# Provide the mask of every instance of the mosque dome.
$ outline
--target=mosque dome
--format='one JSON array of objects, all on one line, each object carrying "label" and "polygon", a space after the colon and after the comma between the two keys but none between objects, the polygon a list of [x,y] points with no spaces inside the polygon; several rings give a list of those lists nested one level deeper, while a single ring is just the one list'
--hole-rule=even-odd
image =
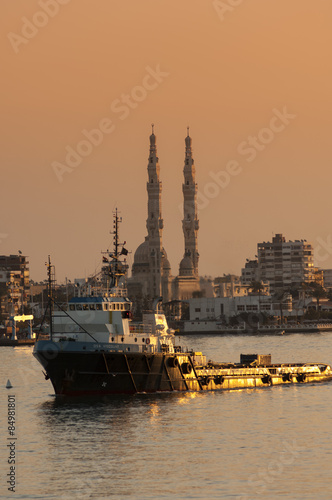
[{"label": "mosque dome", "polygon": [[163,262],[163,268],[169,270],[171,269],[170,263],[168,259],[166,258],[168,257],[166,257]]},{"label": "mosque dome", "polygon": [[[149,266],[150,258],[148,237],[146,237],[145,241],[137,247],[137,248],[134,255],[134,265],[137,271],[138,269],[137,265],[138,266]],[[170,263],[167,257],[167,254],[164,248],[162,249],[163,259],[163,269],[168,270],[172,269],[171,268]]]},{"label": "mosque dome", "polygon": [[134,264],[148,264],[149,262],[149,248],[148,239],[146,238],[144,242],[138,246],[138,247],[135,252],[134,257]]},{"label": "mosque dome", "polygon": [[162,249],[163,257],[163,269],[166,270],[171,270],[171,266],[167,256],[167,254],[164,248]]},{"label": "mosque dome", "polygon": [[180,262],[179,271],[180,276],[189,276],[194,274],[194,268],[192,260],[189,256],[185,256]]}]

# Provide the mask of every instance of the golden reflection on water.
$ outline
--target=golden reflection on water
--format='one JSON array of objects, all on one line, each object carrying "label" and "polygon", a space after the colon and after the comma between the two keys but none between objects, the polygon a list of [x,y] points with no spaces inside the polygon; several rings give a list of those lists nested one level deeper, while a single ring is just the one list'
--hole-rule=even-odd
[{"label": "golden reflection on water", "polygon": [[179,392],[179,397],[178,402],[181,406],[182,405],[190,403],[191,400],[204,396],[202,393],[194,391],[195,392],[189,392],[181,394]]},{"label": "golden reflection on water", "polygon": [[160,408],[159,404],[155,402],[156,403],[151,402],[149,406],[148,413],[150,416],[151,420],[152,420],[157,417],[160,413]]}]

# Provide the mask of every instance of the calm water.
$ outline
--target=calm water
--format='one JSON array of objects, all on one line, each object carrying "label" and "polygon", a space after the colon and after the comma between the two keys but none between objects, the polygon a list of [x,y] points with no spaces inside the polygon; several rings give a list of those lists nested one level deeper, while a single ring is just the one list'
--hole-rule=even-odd
[{"label": "calm water", "polygon": [[[259,499],[332,499],[332,418],[331,409],[332,383],[312,384],[223,392],[127,396],[95,401],[59,401],[53,396],[50,381],[45,381],[38,363],[32,357],[32,348],[10,348],[0,347],[1,439],[0,498],[81,499],[224,499],[246,500]],[[182,338],[180,343],[203,351],[214,361],[238,361],[241,352],[271,353],[273,362],[298,361],[332,362],[332,333],[300,335],[231,337],[195,336]],[[15,494],[7,491],[8,456],[6,419],[8,394],[15,394],[17,415],[17,481]],[[4,389],[8,378],[12,381],[13,389]]]}]

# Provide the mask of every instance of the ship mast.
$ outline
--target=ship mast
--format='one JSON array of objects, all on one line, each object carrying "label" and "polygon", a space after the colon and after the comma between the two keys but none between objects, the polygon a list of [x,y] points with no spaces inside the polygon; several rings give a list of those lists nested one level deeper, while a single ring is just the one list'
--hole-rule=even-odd
[{"label": "ship mast", "polygon": [[[122,255],[127,255],[128,251],[123,247],[127,242],[120,243],[119,238],[119,225],[122,221],[122,217],[120,217],[117,207],[113,213],[113,231],[109,231],[113,236],[113,252],[109,253],[110,260],[108,263],[108,274],[110,278],[109,289],[117,288],[120,280],[126,273],[127,265],[119,260]],[[121,252],[118,248],[122,247]]]},{"label": "ship mast", "polygon": [[[117,207],[114,214],[114,219],[113,226],[114,230],[113,232],[114,252],[113,256],[115,259],[115,267],[116,273],[115,271],[115,276],[117,276],[118,269],[119,267],[118,263],[118,259],[119,253],[118,254],[119,240],[119,222],[122,222],[122,218],[119,217]],[[113,286],[118,286],[118,279],[117,278],[115,285]]]},{"label": "ship mast", "polygon": [[54,267],[51,263],[50,254],[48,257],[47,269],[48,281],[48,296],[49,318],[50,338],[52,341],[53,333],[53,313],[54,293],[55,272]]}]

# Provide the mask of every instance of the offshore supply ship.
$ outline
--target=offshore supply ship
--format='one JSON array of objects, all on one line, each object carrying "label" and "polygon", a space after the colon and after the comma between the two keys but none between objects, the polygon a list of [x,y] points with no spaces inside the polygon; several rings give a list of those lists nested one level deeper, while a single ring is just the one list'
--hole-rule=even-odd
[{"label": "offshore supply ship", "polygon": [[219,390],[259,387],[284,384],[316,382],[332,379],[331,366],[321,363],[271,364],[271,355],[241,354],[240,363],[217,363],[210,361],[200,352],[184,350],[175,344],[174,330],[169,329],[164,313],[158,308],[158,299],[153,312],[143,314],[143,324],[134,324],[131,319],[131,303],[121,282],[128,268],[120,257],[129,253],[119,241],[119,218],[117,210],[114,215],[114,251],[104,252],[102,270],[93,283],[81,287],[65,308],[57,305],[53,296],[54,268],[48,260],[50,330],[49,338],[37,340],[33,353],[43,367],[45,378],[51,381],[56,395],[76,396],[184,391]]}]

